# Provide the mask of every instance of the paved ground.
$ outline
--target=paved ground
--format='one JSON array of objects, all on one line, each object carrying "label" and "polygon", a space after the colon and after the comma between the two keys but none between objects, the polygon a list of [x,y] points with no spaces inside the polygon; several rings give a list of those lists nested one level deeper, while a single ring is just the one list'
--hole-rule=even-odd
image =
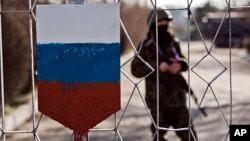
[{"label": "paved ground", "polygon": [[[194,122],[200,141],[224,141],[228,132],[228,127],[230,120],[230,110],[232,110],[232,122],[237,123],[246,124],[250,122],[250,117],[245,116],[245,114],[250,112],[250,105],[249,100],[250,96],[247,92],[250,85],[246,80],[249,80],[250,66],[249,62],[244,58],[246,54],[243,49],[233,49],[231,53],[233,58],[229,57],[229,49],[214,48],[209,56],[205,57],[207,54],[203,43],[199,42],[192,42],[190,45],[190,62],[191,66],[198,66],[191,69],[196,73],[184,73],[187,79],[189,74],[191,85],[199,98],[199,100],[204,99],[201,106],[206,106],[206,111],[209,117],[205,117],[200,114],[196,114]],[[144,86],[141,82],[140,88],[141,96],[139,95],[138,90],[133,91],[134,85],[123,74],[121,80],[122,90],[121,94],[122,110],[116,114],[116,123],[119,124],[118,130],[123,141],[151,141],[151,134],[149,129],[150,119],[141,99],[144,95]],[[39,124],[37,132],[41,140],[42,141],[72,141],[72,131],[48,117],[43,116]],[[114,141],[116,137],[113,132],[107,131],[90,131],[90,141]],[[6,138],[7,141],[34,141],[33,135],[29,133],[24,134],[14,134]],[[112,116],[96,127],[97,128],[108,129],[114,127],[115,121],[115,116]],[[17,129],[19,131],[26,131],[32,129],[32,120],[29,120]],[[173,132],[169,132],[170,141],[180,141]],[[130,76],[129,71],[129,63],[122,67],[122,70]],[[124,62],[133,55],[131,53],[122,57],[122,62]],[[187,48],[187,44],[183,42],[183,53],[188,55]],[[231,99],[230,95],[231,91],[233,94],[232,98],[233,102],[233,109],[230,109],[230,103]],[[196,106],[191,102],[191,108],[194,113],[196,110]],[[217,77],[216,76],[225,69],[227,67],[226,71]],[[38,121],[40,115],[39,112],[35,121]],[[232,59],[232,64],[230,67],[229,60]],[[201,59],[204,60],[199,63],[197,64]],[[137,81],[137,79],[132,78],[132,80]],[[218,59],[222,64],[218,63]],[[229,71],[231,67],[233,71]],[[231,73],[233,77],[229,77]],[[215,77],[216,81],[212,81]],[[208,88],[208,83],[211,84]]]}]

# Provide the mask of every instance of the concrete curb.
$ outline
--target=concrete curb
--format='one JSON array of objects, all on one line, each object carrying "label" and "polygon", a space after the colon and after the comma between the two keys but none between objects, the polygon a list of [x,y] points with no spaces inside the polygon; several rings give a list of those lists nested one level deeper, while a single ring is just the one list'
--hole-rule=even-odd
[{"label": "concrete curb", "polygon": [[[10,114],[5,116],[5,120],[4,131],[12,131],[19,127],[20,126],[25,122],[32,117],[33,113],[32,112],[32,100],[30,100],[27,104],[21,105],[21,106],[17,108],[17,110]],[[36,108],[37,110],[36,105],[34,106],[35,110],[36,111],[37,111]],[[1,120],[2,123],[2,118],[0,118]],[[35,102],[36,104],[36,99]]]}]

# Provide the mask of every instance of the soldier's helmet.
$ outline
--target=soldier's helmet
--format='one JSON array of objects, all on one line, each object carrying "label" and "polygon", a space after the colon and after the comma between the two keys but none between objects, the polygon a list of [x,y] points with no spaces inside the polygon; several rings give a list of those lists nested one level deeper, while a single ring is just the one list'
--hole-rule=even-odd
[{"label": "soldier's helmet", "polygon": [[157,14],[158,21],[162,20],[166,20],[171,21],[173,18],[172,14],[170,13],[171,12],[165,9],[167,8],[161,7],[157,9],[151,9],[149,12],[147,19],[147,23],[151,25],[153,25],[156,21],[156,12]]}]

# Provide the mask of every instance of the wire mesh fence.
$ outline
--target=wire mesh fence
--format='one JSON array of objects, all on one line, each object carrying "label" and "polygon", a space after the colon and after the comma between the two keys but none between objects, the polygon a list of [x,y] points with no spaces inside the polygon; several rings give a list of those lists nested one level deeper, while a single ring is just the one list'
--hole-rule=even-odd
[{"label": "wire mesh fence", "polygon": [[[213,25],[215,30],[209,41],[206,38],[208,32],[204,33],[204,28],[196,16],[198,15],[192,8],[205,5],[203,3],[196,4],[197,0],[181,0],[177,6],[173,7],[169,4],[166,4],[167,8],[163,9],[171,12],[174,16],[173,27],[178,26],[182,27],[178,38],[182,38],[181,45],[184,53],[187,57],[189,68],[184,74],[189,86],[188,93],[191,93],[191,87],[198,95],[198,101],[196,105],[189,94],[187,100],[188,111],[191,113],[189,117],[189,123],[186,127],[180,128],[162,127],[159,122],[159,110],[161,107],[157,104],[157,117],[155,122],[145,101],[145,80],[153,74],[159,75],[159,70],[148,64],[140,55],[140,46],[137,39],[135,44],[133,33],[128,29],[133,27],[127,27],[128,22],[124,21],[125,17],[120,19],[122,38],[126,38],[126,52],[121,55],[121,98],[122,106],[120,111],[99,124],[89,132],[89,140],[114,140],[118,141],[129,140],[136,140],[151,141],[155,139],[160,141],[159,136],[159,132],[164,131],[168,131],[169,140],[179,140],[174,132],[177,131],[189,130],[189,140],[200,140],[204,141],[219,140],[229,141],[229,126],[233,121],[233,105],[234,101],[233,96],[233,83],[232,78],[234,74],[232,71],[232,63],[234,62],[235,56],[239,51],[235,50],[234,46],[243,46],[243,40],[236,39],[234,33],[234,28],[238,28],[234,24],[234,11],[247,11],[250,6],[245,6],[247,1],[243,1],[236,3],[236,1],[221,0],[217,3],[223,3],[225,7],[219,11],[223,14],[219,17],[212,17],[216,20],[217,26]],[[46,128],[43,126],[53,126],[51,122],[48,118],[37,111],[36,73],[36,50],[35,27],[36,17],[35,8],[38,3],[47,3],[36,0],[26,0],[26,8],[7,9],[1,4],[1,16],[0,23],[3,25],[4,15],[19,14],[25,13],[28,17],[26,22],[28,26],[27,31],[29,38],[27,51],[30,56],[28,61],[30,66],[31,93],[31,102],[28,109],[28,113],[22,113],[32,118],[26,127],[12,129],[11,127],[22,117],[18,115],[10,121],[5,110],[6,104],[5,77],[4,52],[5,44],[3,44],[4,38],[3,26],[0,25],[1,40],[0,48],[1,66],[1,127],[1,140],[5,141],[10,140],[33,140],[37,141],[44,140],[56,140],[54,134],[60,133],[57,139],[61,141],[64,140],[73,140],[73,132],[64,127],[57,126],[54,128],[63,128],[64,132],[57,130],[49,135],[49,131],[45,131],[39,128]],[[140,58],[143,63],[152,71],[138,79],[133,76],[130,71],[131,62],[135,58]],[[158,7],[162,1],[149,0],[134,1],[157,11],[159,11]],[[147,9],[143,16],[144,18],[143,23],[135,24],[137,26],[144,26],[146,28],[141,32],[143,36],[147,34],[149,26],[146,22]],[[218,43],[221,38],[221,33],[226,31],[222,43],[227,43],[226,49],[222,50],[217,50]],[[73,3],[82,4],[83,1],[67,1],[59,1],[64,4],[69,4]],[[159,76],[157,79],[157,101],[160,101],[159,92]],[[154,123],[155,133],[150,133],[150,122]],[[206,9],[202,6],[201,10],[207,10],[206,13],[213,13],[212,7]],[[208,118],[202,116],[202,111],[205,106],[208,117]],[[195,137],[192,128],[193,123],[195,125],[198,138]],[[99,2],[114,3],[118,3],[122,4],[122,1],[97,1]],[[84,2],[84,4],[92,3],[93,1],[89,0]],[[213,127],[217,127],[220,132],[214,131]],[[195,43],[193,40],[193,34],[197,38]],[[212,28],[207,27],[208,31],[212,31]],[[10,5],[17,3],[14,0]],[[173,13],[181,13],[180,15]],[[156,54],[160,53],[157,50]],[[215,126],[216,123],[220,126]],[[6,2],[2,0],[1,3]]]}]

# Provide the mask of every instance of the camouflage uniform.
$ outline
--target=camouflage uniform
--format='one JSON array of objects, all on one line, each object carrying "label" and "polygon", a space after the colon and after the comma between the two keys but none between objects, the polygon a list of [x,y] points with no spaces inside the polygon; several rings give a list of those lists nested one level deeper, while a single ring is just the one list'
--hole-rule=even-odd
[{"label": "camouflage uniform", "polygon": [[[189,123],[189,114],[188,110],[186,106],[186,95],[188,88],[186,81],[180,73],[174,75],[169,72],[163,72],[165,73],[159,71],[159,127],[166,127],[173,126],[173,128],[181,128],[188,127]],[[145,99],[148,107],[155,122],[157,121],[157,74],[155,70],[153,73],[146,78],[146,94]],[[182,71],[186,71],[188,68],[185,58],[181,52],[179,42],[172,40],[174,41],[163,49],[164,50],[159,49],[159,62],[164,61],[171,57],[178,59],[182,65]],[[150,65],[155,69],[159,66],[156,62],[156,47],[154,39],[148,38],[142,42],[138,48],[139,55]],[[151,71],[148,66],[147,66],[137,57],[135,57],[131,65],[131,70],[132,74],[136,77],[143,77],[150,73]],[[185,131],[176,131],[177,135],[181,138],[182,141],[189,141],[189,131],[187,130]],[[159,130],[159,141],[165,141],[164,136],[167,131]],[[151,128],[153,135],[155,132],[155,128],[152,122]],[[192,125],[192,130],[196,137],[196,135],[193,126]],[[193,141],[192,136],[190,141]]]}]

